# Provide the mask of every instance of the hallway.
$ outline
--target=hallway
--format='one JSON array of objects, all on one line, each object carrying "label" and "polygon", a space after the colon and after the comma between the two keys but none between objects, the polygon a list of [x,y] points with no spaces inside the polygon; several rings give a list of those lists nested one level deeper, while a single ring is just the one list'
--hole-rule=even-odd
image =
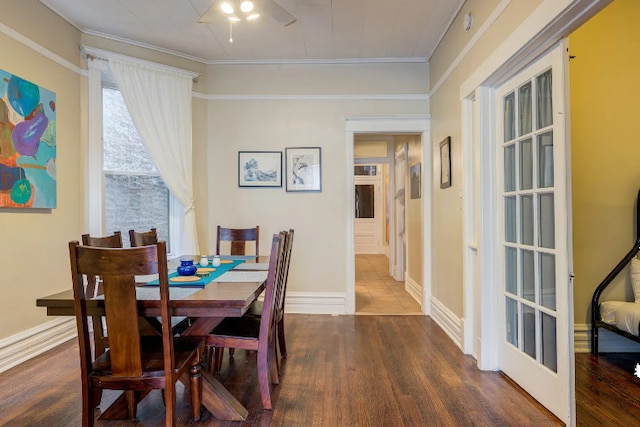
[{"label": "hallway", "polygon": [[356,315],[379,315],[384,314],[421,315],[422,311],[420,305],[404,288],[403,282],[398,282],[388,275],[389,268],[387,255],[375,254],[355,255],[356,285]]}]

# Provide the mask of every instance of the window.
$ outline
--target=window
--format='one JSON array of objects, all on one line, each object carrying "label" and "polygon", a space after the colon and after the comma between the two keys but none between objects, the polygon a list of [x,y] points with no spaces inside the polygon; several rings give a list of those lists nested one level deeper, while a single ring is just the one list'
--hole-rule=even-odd
[{"label": "window", "polygon": [[125,247],[129,245],[126,233],[131,229],[145,231],[153,227],[157,228],[159,240],[165,240],[170,247],[171,194],[149,156],[133,124],[120,91],[114,87],[102,86],[103,143],[104,211],[104,228],[106,235],[118,230],[123,231]]}]

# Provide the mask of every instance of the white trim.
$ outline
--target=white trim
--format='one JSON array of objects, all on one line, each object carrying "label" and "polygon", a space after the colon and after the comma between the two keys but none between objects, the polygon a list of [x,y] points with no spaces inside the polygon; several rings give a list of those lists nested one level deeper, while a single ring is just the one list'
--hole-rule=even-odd
[{"label": "white trim", "polygon": [[28,47],[45,57],[74,72],[82,75],[84,74],[84,70],[49,50],[38,44],[2,23],[0,23],[0,32],[5,34],[10,38]]},{"label": "white trim", "polygon": [[427,63],[426,57],[390,57],[388,58],[339,58],[333,59],[329,58],[323,59],[272,59],[250,60],[208,60],[204,62],[208,65],[279,65],[294,64],[321,65],[344,64],[399,63]]},{"label": "white trim", "polygon": [[438,81],[434,85],[431,89],[430,96],[434,95],[442,84],[447,80],[476,44],[493,25],[510,4],[512,0],[502,0],[468,42],[459,53]]},{"label": "white trim", "polygon": [[296,94],[292,95],[286,94],[217,94],[207,95],[203,94],[198,96],[208,100],[232,100],[236,101],[273,100],[318,100],[333,101],[337,100],[352,101],[429,101],[429,95],[418,93],[416,94]]},{"label": "white trim", "polygon": [[110,59],[116,59],[142,65],[158,70],[178,73],[190,77],[194,79],[200,76],[200,73],[195,72],[188,70],[159,63],[145,60],[130,56],[119,54],[104,50],[82,45],[80,50],[91,59],[107,61]]},{"label": "white trim", "polygon": [[346,294],[342,292],[288,292],[286,296],[285,309],[285,313],[312,314],[346,314]]},{"label": "white trim", "polygon": [[412,278],[407,275],[405,285],[405,289],[411,296],[417,302],[422,306],[423,296],[423,290],[421,286]]},{"label": "white trim", "polygon": [[[420,133],[423,150],[423,165],[428,165],[423,172],[423,201],[424,205],[423,214],[423,269],[424,273],[422,291],[422,304],[423,312],[428,315],[430,311],[429,301],[431,297],[431,167],[431,154],[430,115],[410,115],[349,116],[345,117],[345,157],[348,170],[353,171],[354,159],[354,139],[355,133]],[[346,288],[346,294],[345,305],[347,314],[355,314],[355,257],[354,234],[354,217],[352,208],[355,204],[353,188],[354,184],[354,177],[352,172],[346,174],[345,215],[347,226],[345,234],[346,257],[347,261],[345,272]]]},{"label": "white trim", "polygon": [[470,96],[476,88],[483,84],[496,86],[515,74],[553,45],[589,19],[613,0],[544,0],[487,58],[463,83],[460,87],[460,100]]},{"label": "white trim", "polygon": [[59,345],[76,337],[77,333],[75,318],[63,317],[45,323],[0,340],[0,373],[12,368]]},{"label": "white trim", "polygon": [[446,307],[445,305],[435,298],[431,298],[431,317],[451,339],[455,345],[462,349],[462,342],[463,338],[462,333],[462,320]]}]

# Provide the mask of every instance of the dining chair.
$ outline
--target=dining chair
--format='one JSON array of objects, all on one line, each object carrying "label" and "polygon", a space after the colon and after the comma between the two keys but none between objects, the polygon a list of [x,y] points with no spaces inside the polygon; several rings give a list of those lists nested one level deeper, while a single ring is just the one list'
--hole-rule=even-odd
[{"label": "dining chair", "polygon": [[158,237],[156,228],[151,228],[150,231],[142,232],[138,232],[134,230],[129,230],[129,234],[130,244],[131,247],[136,247],[154,244],[158,242]]},{"label": "dining chair", "polygon": [[[177,418],[175,385],[182,375],[188,375],[194,421],[200,419],[202,385],[200,375],[200,360],[204,344],[203,337],[175,337],[172,331],[166,251],[166,244],[162,241],[156,244],[137,248],[102,248],[80,245],[76,240],[68,243],[73,284],[75,315],[78,329],[82,390],[82,426],[94,425],[94,409],[97,404],[102,389],[125,390],[129,419],[135,419],[138,398],[142,399],[153,389],[162,389],[165,405],[165,425],[174,426]],[[110,338],[110,347],[92,362],[87,319],[87,296],[84,291],[83,277],[87,275],[98,275],[103,279],[105,317]],[[139,328],[131,326],[138,324],[135,275],[148,275],[159,274],[159,299],[162,324],[162,336],[140,336]]]},{"label": "dining chair", "polygon": [[[120,231],[115,231],[112,235],[97,237],[85,233],[81,237],[83,245],[88,246],[107,248],[123,248],[122,236]],[[102,320],[102,316],[92,316],[92,322],[94,337],[94,353],[96,358],[103,353],[107,344],[106,340],[105,329]],[[85,292],[88,298],[93,298],[103,294],[102,287],[102,283],[96,275],[86,275],[86,287]]]},{"label": "dining chair", "polygon": [[218,225],[217,228],[216,255],[222,255],[221,250],[221,242],[230,242],[230,250],[228,255],[247,255],[246,250],[246,243],[251,241],[255,242],[255,256],[259,258],[259,227],[245,229],[225,228]]},{"label": "dining chair", "polygon": [[[283,266],[281,270],[281,277],[282,282],[280,294],[275,297],[277,298],[275,310],[275,322],[277,330],[278,347],[280,351],[280,355],[285,358],[287,357],[284,323],[285,305],[286,292],[288,280],[288,275],[292,249],[294,234],[294,230],[290,229],[286,234],[284,248],[284,255]],[[263,308],[263,301],[255,301],[244,316],[260,318]]]},{"label": "dining chair", "polygon": [[284,234],[273,235],[270,256],[268,275],[266,280],[263,310],[260,318],[238,317],[227,317],[207,335],[205,342],[207,347],[211,348],[209,364],[212,372],[219,371],[221,362],[221,352],[224,347],[230,347],[257,351],[257,368],[258,380],[262,403],[265,409],[272,409],[270,383],[279,384],[279,377],[276,357],[274,320],[276,297],[281,282],[278,278],[283,259],[284,247]]}]

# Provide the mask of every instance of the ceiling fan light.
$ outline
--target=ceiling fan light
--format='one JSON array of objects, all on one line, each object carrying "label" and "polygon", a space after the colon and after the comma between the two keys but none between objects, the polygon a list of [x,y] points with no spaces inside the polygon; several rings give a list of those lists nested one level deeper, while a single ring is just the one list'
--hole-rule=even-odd
[{"label": "ceiling fan light", "polygon": [[252,11],[254,9],[254,5],[252,1],[246,0],[241,3],[240,8],[243,12],[247,13]]},{"label": "ceiling fan light", "polygon": [[232,14],[234,11],[233,7],[230,3],[226,2],[222,2],[220,6],[220,8],[224,13],[228,14]]},{"label": "ceiling fan light", "polygon": [[228,19],[230,22],[239,22],[240,20],[241,19],[235,16],[232,16],[228,17]]},{"label": "ceiling fan light", "polygon": [[247,18],[248,21],[254,20],[258,18],[261,15],[258,13],[254,13],[250,15]]}]

